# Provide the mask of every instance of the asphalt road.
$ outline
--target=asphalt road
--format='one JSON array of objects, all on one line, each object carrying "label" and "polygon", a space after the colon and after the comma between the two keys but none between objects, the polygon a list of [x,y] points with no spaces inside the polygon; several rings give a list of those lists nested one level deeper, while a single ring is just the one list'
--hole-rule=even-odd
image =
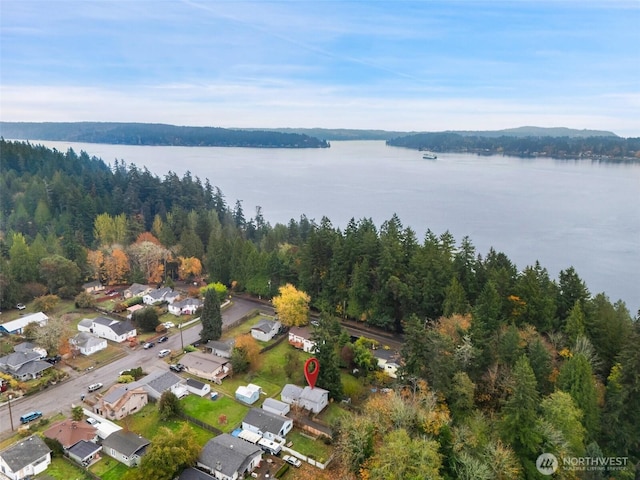
[{"label": "asphalt road", "polygon": [[[167,362],[157,356],[159,351],[166,348],[176,351],[181,351],[182,347],[198,341],[202,325],[198,323],[190,327],[184,328],[181,333],[176,327],[171,329],[168,341],[146,350],[140,346],[134,349],[124,347],[127,355],[105,365],[87,372],[77,372],[69,370],[70,378],[37,394],[11,401],[0,406],[0,439],[11,435],[12,429],[17,430],[21,425],[19,419],[21,415],[36,410],[41,411],[45,417],[60,413],[69,414],[73,406],[80,404],[82,395],[90,396],[86,388],[91,384],[99,382],[104,385],[103,389],[112,385],[118,377],[120,371],[142,366],[145,372],[150,373],[156,370],[168,370]],[[243,298],[234,298],[231,305],[222,311],[223,327],[236,322],[252,310],[258,308],[266,313],[272,312],[268,306],[263,306]]]}]

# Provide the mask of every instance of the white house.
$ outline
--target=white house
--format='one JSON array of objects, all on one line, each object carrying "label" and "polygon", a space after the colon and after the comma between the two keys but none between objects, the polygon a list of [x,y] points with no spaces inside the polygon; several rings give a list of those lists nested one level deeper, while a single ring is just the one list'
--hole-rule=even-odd
[{"label": "white house", "polygon": [[328,404],[328,391],[318,387],[310,388],[312,387],[307,386],[303,388],[292,384],[286,384],[281,393],[281,399],[282,401],[291,405],[297,405],[316,414],[323,410]]},{"label": "white house", "polygon": [[256,325],[252,327],[251,334],[255,339],[260,340],[266,342],[270,341],[279,331],[281,327],[281,323],[278,321],[274,321],[266,319],[261,319]]},{"label": "white house", "polygon": [[159,302],[166,302],[170,304],[174,302],[179,296],[179,293],[175,291],[169,287],[165,287],[153,290],[152,290],[143,295],[143,303],[147,305],[152,305]]},{"label": "white house", "polygon": [[[120,321],[104,317],[98,317],[91,320],[89,331],[94,334],[102,338],[116,342],[121,343],[132,337],[136,337],[136,328],[128,321]],[[86,331],[87,322],[84,319],[78,326],[79,331]]]},{"label": "white house", "polygon": [[132,386],[140,386],[147,392],[149,397],[154,400],[158,401],[165,391],[169,391],[179,398],[183,398],[189,394],[185,379],[178,375],[170,371],[159,370],[149,374],[138,381],[130,384]]},{"label": "white house", "polygon": [[27,438],[18,440],[18,442],[0,452],[0,473],[7,478],[11,480],[19,480],[32,477],[45,471],[51,463],[51,450],[39,436],[34,435]]},{"label": "white house", "polygon": [[0,358],[0,371],[10,375],[19,380],[24,381],[37,378],[42,375],[42,372],[53,366],[49,363],[41,360],[42,356],[41,353],[31,350],[26,350],[22,351],[17,351]]},{"label": "white house", "polygon": [[256,402],[259,398],[260,394],[262,390],[260,386],[251,383],[246,386],[239,386],[236,390],[235,394],[235,398],[247,404],[252,404]]},{"label": "white house", "polygon": [[0,333],[13,334],[21,335],[23,333],[23,329],[30,323],[35,323],[39,326],[44,326],[48,321],[49,317],[41,311],[33,314],[23,316],[15,320],[10,321],[0,325]]},{"label": "white house", "polygon": [[242,429],[251,431],[257,433],[270,440],[283,441],[285,437],[291,430],[293,426],[293,420],[285,416],[275,414],[259,408],[252,408],[245,416],[242,422]]},{"label": "white house", "polygon": [[207,442],[198,457],[196,466],[210,473],[218,480],[235,480],[244,478],[260,465],[262,458],[263,450],[259,447],[241,439],[232,436],[228,434],[221,434]]},{"label": "white house", "polygon": [[199,396],[203,397],[208,394],[211,390],[210,385],[206,383],[201,382],[195,379],[189,378],[186,382],[186,387],[189,392]]},{"label": "white house", "polygon": [[168,305],[168,312],[176,316],[187,315],[193,315],[198,309],[202,307],[203,303],[200,299],[192,298],[187,298],[182,300],[174,302]]},{"label": "white house", "polygon": [[311,331],[309,327],[305,326],[306,327],[291,327],[288,334],[288,338],[289,344],[308,353],[314,353],[316,346],[315,342],[311,339]]},{"label": "white house", "polygon": [[103,285],[100,281],[97,280],[95,281],[88,282],[82,285],[82,289],[86,292],[88,293],[92,293],[104,290],[104,286]]},{"label": "white house", "polygon": [[113,458],[130,467],[138,465],[148,446],[151,442],[143,437],[135,433],[129,431],[119,430],[108,436],[103,442],[103,452]]},{"label": "white house", "polygon": [[285,416],[289,413],[290,409],[290,405],[286,403],[273,398],[268,398],[264,400],[262,405],[262,409],[268,412],[279,415]]},{"label": "white house", "polygon": [[107,340],[87,332],[80,332],[69,340],[69,344],[73,347],[77,348],[82,355],[90,355],[108,347]]}]

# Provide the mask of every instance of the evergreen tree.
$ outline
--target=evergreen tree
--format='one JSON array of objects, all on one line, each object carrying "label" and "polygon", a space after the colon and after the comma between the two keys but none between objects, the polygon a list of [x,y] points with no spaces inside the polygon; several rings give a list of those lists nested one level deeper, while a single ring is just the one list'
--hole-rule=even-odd
[{"label": "evergreen tree", "polygon": [[582,411],[584,415],[583,423],[587,431],[588,438],[593,439],[598,430],[599,424],[599,411],[597,401],[597,390],[591,366],[584,354],[580,353],[574,355],[564,363],[560,370],[558,381],[559,388],[571,395],[575,403]]},{"label": "evergreen tree", "polygon": [[320,325],[320,327],[313,329],[312,338],[316,345],[314,355],[318,360],[320,367],[317,379],[317,386],[328,390],[331,398],[339,400],[343,397],[343,388],[340,375],[339,365],[340,361],[337,349],[339,338],[332,333],[332,329],[330,325],[333,322],[338,323],[336,319],[326,319]]},{"label": "evergreen tree", "polygon": [[219,340],[222,334],[222,318],[219,298],[215,289],[210,288],[205,290],[204,298],[204,302],[201,314],[202,329],[200,333],[200,339],[203,344],[211,340]]}]

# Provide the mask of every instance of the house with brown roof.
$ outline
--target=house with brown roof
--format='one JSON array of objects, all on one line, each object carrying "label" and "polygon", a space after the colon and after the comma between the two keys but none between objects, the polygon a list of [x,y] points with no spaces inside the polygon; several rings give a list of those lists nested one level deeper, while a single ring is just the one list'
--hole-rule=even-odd
[{"label": "house with brown roof", "polygon": [[110,420],[119,420],[143,408],[148,402],[148,393],[142,386],[134,387],[124,384],[117,384],[109,388],[105,394],[98,398],[97,402],[93,407],[93,412]]},{"label": "house with brown roof", "polygon": [[54,439],[60,442],[66,451],[81,440],[88,441],[97,441],[97,429],[93,426],[85,422],[79,421],[75,421],[70,419],[66,419],[52,425],[42,433],[47,438]]},{"label": "house with brown roof", "polygon": [[212,381],[220,385],[223,379],[231,373],[231,362],[224,358],[201,352],[188,352],[180,361],[186,371],[192,375]]},{"label": "house with brown roof", "polygon": [[307,326],[302,327],[290,327],[288,334],[288,338],[289,344],[296,348],[303,350],[304,352],[311,353],[315,351],[316,344],[311,338],[311,329]]}]

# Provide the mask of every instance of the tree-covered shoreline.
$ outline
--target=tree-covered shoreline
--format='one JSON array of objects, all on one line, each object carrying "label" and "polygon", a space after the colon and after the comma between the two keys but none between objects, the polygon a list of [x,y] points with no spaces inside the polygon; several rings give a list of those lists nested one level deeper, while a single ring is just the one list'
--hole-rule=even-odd
[{"label": "tree-covered shoreline", "polygon": [[[545,451],[561,457],[603,456],[628,458],[630,466],[640,461],[640,352],[640,323],[621,301],[612,302],[604,292],[593,293],[570,265],[554,279],[540,263],[518,267],[502,252],[478,253],[469,237],[457,240],[448,232],[437,234],[429,230],[422,240],[395,215],[378,227],[371,219],[352,219],[344,229],[335,228],[327,217],[316,223],[304,216],[285,224],[270,225],[259,207],[248,216],[239,200],[230,206],[220,190],[188,172],[181,177],[170,171],[162,178],[122,160],[110,165],[83,152],[62,152],[27,143],[0,141],[0,301],[3,309],[51,295],[74,299],[84,281],[99,279],[106,285],[131,282],[161,284],[198,275],[236,291],[273,298],[282,286],[290,284],[309,295],[311,306],[321,314],[319,335],[326,336],[327,358],[338,358],[344,346],[333,333],[342,317],[404,334],[403,363],[393,396],[374,397],[351,419],[338,426],[340,451],[359,454],[340,459],[346,471],[357,477],[361,471],[382,472],[391,465],[386,449],[405,447],[414,452],[427,452],[432,478],[498,478],[496,466],[504,466],[503,478],[539,478],[534,461]],[[610,478],[634,478],[632,470],[603,472]],[[562,472],[561,478],[578,478],[575,473]],[[413,455],[403,467],[412,470]]]}]

